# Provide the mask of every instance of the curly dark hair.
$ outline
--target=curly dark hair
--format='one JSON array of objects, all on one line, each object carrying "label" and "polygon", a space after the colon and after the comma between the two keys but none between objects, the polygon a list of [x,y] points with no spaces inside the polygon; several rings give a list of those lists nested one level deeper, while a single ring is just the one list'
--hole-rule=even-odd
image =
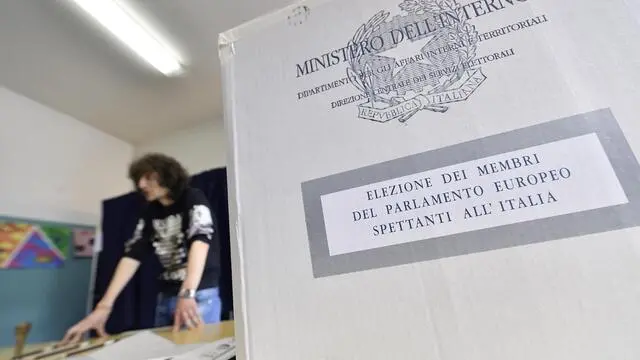
[{"label": "curly dark hair", "polygon": [[159,185],[168,189],[170,198],[176,200],[180,197],[187,187],[189,182],[189,176],[185,168],[175,159],[166,155],[158,153],[149,153],[139,158],[132,162],[129,168],[129,178],[133,181],[135,189],[138,189],[139,180],[143,177],[155,172],[158,176],[158,181]]}]

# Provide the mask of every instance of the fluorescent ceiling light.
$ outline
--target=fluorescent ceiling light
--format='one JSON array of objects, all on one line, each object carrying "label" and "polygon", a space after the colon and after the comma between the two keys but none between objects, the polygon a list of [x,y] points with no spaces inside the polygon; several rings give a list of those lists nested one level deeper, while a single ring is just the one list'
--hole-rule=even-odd
[{"label": "fluorescent ceiling light", "polygon": [[118,0],[70,0],[87,13],[108,30],[140,57],[166,76],[178,75],[184,71],[179,55],[171,49],[169,45],[162,42],[158,39],[158,35],[154,34],[137,20],[133,12]]}]

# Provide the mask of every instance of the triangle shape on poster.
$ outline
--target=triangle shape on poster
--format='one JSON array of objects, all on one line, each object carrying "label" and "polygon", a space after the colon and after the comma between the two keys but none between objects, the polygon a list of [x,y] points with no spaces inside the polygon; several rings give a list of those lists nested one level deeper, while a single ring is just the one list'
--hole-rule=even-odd
[{"label": "triangle shape on poster", "polygon": [[10,261],[7,268],[58,268],[62,266],[65,260],[60,256],[59,252],[46,238],[43,234],[38,231],[32,231],[28,238]]}]

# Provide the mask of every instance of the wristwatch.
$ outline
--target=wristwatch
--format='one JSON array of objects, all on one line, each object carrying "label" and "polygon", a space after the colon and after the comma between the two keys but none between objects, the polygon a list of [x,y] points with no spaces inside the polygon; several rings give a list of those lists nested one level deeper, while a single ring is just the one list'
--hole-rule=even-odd
[{"label": "wristwatch", "polygon": [[179,292],[178,297],[187,299],[191,299],[195,298],[196,292],[196,290],[194,289],[183,289]]}]

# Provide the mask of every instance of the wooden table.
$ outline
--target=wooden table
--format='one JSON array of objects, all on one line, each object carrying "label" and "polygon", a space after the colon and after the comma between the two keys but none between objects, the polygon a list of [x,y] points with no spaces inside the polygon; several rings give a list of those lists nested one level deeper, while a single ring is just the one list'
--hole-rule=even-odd
[{"label": "wooden table", "polygon": [[[228,321],[216,324],[206,325],[201,329],[173,333],[171,327],[152,329],[155,333],[178,344],[191,344],[211,342],[225,338],[234,336],[234,321]],[[54,341],[49,343],[33,344],[25,345],[24,353],[26,353],[56,344]],[[9,360],[13,355],[14,348],[2,348],[0,351],[0,360]],[[119,338],[123,336],[134,334],[140,331],[133,331],[115,336],[115,338]]]}]

